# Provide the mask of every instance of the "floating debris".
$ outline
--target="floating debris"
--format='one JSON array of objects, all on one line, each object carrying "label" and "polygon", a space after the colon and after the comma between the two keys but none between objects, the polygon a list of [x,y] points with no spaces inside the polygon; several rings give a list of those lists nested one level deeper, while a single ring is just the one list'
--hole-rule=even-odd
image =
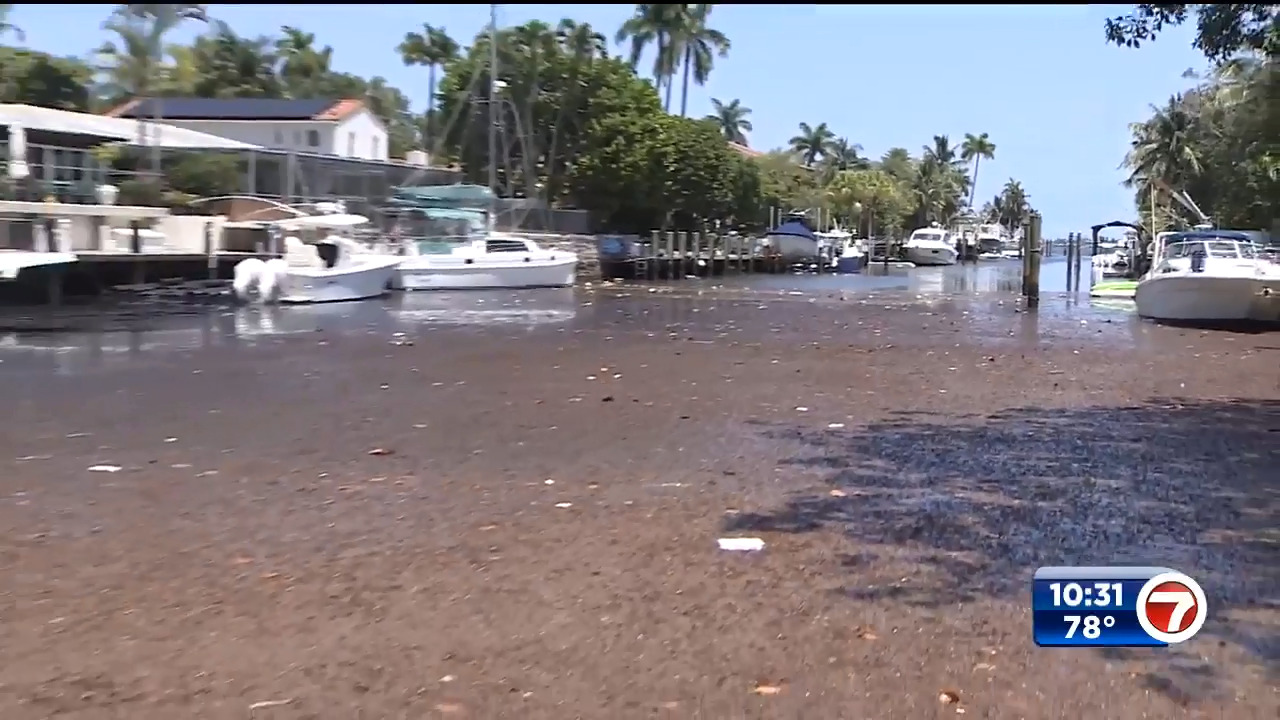
[{"label": "floating debris", "polygon": [[732,551],[759,551],[764,549],[765,543],[761,538],[719,538],[718,545],[721,550]]},{"label": "floating debris", "polygon": [[86,468],[90,472],[98,472],[115,473],[122,470],[121,466],[105,464],[95,465]]}]

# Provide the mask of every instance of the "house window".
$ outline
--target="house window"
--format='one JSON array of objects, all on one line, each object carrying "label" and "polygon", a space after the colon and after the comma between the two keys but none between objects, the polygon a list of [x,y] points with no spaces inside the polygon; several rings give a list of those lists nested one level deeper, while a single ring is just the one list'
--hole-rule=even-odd
[{"label": "house window", "polygon": [[320,136],[318,130],[307,130],[307,141],[309,147],[316,148],[320,146]]},{"label": "house window", "polygon": [[348,134],[347,155],[349,157],[355,157],[356,153],[356,135],[353,131]]},{"label": "house window", "polygon": [[371,144],[372,150],[371,159],[375,159],[375,160],[380,158],[379,149],[380,142],[379,138],[375,136],[371,140]]}]

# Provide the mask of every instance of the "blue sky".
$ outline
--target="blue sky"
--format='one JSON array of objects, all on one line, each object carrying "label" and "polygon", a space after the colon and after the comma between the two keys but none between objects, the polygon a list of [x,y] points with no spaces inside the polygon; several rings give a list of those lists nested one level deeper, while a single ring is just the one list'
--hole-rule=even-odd
[{"label": "blue sky", "polygon": [[[1132,218],[1131,193],[1118,186],[1123,174],[1117,168],[1128,145],[1128,123],[1146,118],[1149,106],[1190,85],[1183,72],[1206,64],[1191,46],[1192,29],[1179,27],[1137,51],[1105,45],[1102,20],[1128,6],[1074,5],[722,5],[713,13],[713,24],[734,43],[729,57],[719,60],[707,86],[690,91],[690,115],[704,115],[710,111],[710,98],[738,99],[753,110],[751,146],[766,149],[785,145],[801,121],[826,122],[874,158],[896,145],[916,153],[938,133],[958,141],[967,132],[988,132],[997,146],[996,159],[980,166],[978,203],[993,196],[1010,176],[1020,179],[1043,214],[1047,236],[1087,230],[1093,222]],[[427,22],[444,28],[465,43],[488,23],[487,4],[210,5],[210,13],[246,35],[273,34],[284,24],[299,26],[335,48],[335,68],[365,76],[381,75],[411,96],[418,111],[425,105],[426,76],[422,68],[404,68],[394,50],[405,32]],[[100,26],[112,6],[17,4],[11,20],[26,31],[28,46],[60,54],[84,54],[107,38]],[[514,25],[536,17],[553,23],[564,16],[590,23],[610,37],[631,11],[633,5],[530,5],[499,6],[499,24]],[[199,31],[194,24],[174,36],[183,40]]]}]

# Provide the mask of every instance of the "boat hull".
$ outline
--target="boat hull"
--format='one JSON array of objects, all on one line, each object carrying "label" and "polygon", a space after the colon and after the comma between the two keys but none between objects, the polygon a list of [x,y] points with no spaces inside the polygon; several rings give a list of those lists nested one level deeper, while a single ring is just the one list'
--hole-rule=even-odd
[{"label": "boat hull", "polygon": [[795,235],[772,234],[765,237],[769,253],[778,257],[785,261],[797,262],[813,260],[819,254],[819,242]]},{"label": "boat hull", "polygon": [[1280,322],[1280,277],[1266,276],[1207,276],[1202,273],[1171,273],[1147,278],[1138,284],[1134,296],[1138,314],[1142,317],[1154,320],[1176,322]]},{"label": "boat hull", "polygon": [[400,258],[365,258],[356,266],[318,269],[304,268],[289,268],[278,302],[292,304],[338,302],[360,300],[382,296],[389,292],[395,273],[401,262]]},{"label": "boat hull", "polygon": [[544,287],[565,287],[574,285],[578,261],[576,257],[542,261],[486,263],[483,258],[468,262],[442,257],[413,259],[408,260],[401,265],[396,273],[395,288],[406,290],[490,289],[510,289]]},{"label": "boat hull", "polygon": [[19,250],[7,251],[0,252],[0,281],[9,281],[16,280],[21,272],[26,269],[45,266],[70,264],[78,261],[78,256],[72,253],[24,251]]},{"label": "boat hull", "polygon": [[955,249],[947,247],[921,246],[908,246],[904,248],[906,259],[918,266],[943,266],[956,264],[958,255]]}]

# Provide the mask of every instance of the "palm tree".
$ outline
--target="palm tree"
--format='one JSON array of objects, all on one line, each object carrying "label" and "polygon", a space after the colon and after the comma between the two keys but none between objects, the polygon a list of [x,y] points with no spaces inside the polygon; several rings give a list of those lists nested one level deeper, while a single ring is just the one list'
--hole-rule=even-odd
[{"label": "palm tree", "polygon": [[956,149],[950,144],[949,137],[945,135],[934,135],[932,145],[923,146],[923,159],[927,162],[932,162],[944,166],[959,166],[962,161],[958,159]]},{"label": "palm tree", "polygon": [[276,41],[276,54],[281,62],[279,74],[290,95],[295,98],[312,97],[320,93],[322,80],[330,73],[333,51],[329,45],[317,50],[315,46],[316,38],[314,34],[289,26],[282,26],[281,31],[284,35]]},{"label": "palm tree", "polygon": [[739,99],[735,99],[726,104],[717,98],[712,98],[713,113],[706,119],[716,122],[726,140],[745,146],[749,143],[745,134],[753,131],[753,126],[748,117],[751,113],[751,109],[742,105]]},{"label": "palm tree", "polygon": [[993,159],[996,146],[989,138],[988,133],[984,132],[978,135],[967,133],[961,147],[961,160],[973,163],[972,181],[968,204],[972,208],[978,177],[978,170],[981,159]]},{"label": "palm tree", "polygon": [[14,34],[20,43],[25,41],[25,34],[22,29],[6,21],[15,5],[11,4],[0,4],[0,37],[10,33]]},{"label": "palm tree", "polygon": [[449,36],[443,27],[438,28],[424,23],[422,32],[408,32],[397,49],[405,65],[427,66],[429,74],[428,82],[429,87],[423,147],[430,152],[434,138],[434,131],[437,70],[458,56],[460,45]]},{"label": "palm tree", "polygon": [[1152,107],[1153,117],[1144,123],[1135,123],[1130,126],[1133,136],[1130,147],[1122,166],[1131,171],[1125,182],[1126,186],[1145,185],[1155,179],[1177,188],[1203,170],[1195,140],[1194,119],[1182,105],[1182,97],[1178,95],[1170,98],[1164,109]]},{"label": "palm tree", "polygon": [[1121,166],[1131,171],[1124,183],[1125,187],[1137,187],[1140,196],[1152,194],[1152,205],[1156,204],[1153,188],[1161,184],[1176,190],[1183,190],[1191,180],[1199,176],[1203,170],[1200,155],[1200,145],[1196,140],[1196,119],[1187,111],[1181,95],[1174,95],[1163,108],[1152,107],[1153,115],[1147,122],[1131,124],[1130,128],[1133,135],[1129,150]]},{"label": "palm tree", "polygon": [[835,138],[834,132],[830,130],[827,123],[823,122],[816,126],[812,126],[803,121],[799,125],[799,134],[791,138],[788,143],[792,152],[800,156],[803,165],[811,168],[818,159],[827,155],[831,144]]},{"label": "palm tree", "polygon": [[693,4],[685,6],[686,10],[682,17],[683,22],[673,42],[682,55],[683,75],[681,106],[681,116],[686,116],[690,74],[699,86],[704,85],[708,79],[714,64],[714,56],[725,57],[730,47],[730,42],[724,34],[708,26],[709,16],[715,4]]},{"label": "palm tree", "polygon": [[1000,222],[1006,225],[1011,235],[1028,220],[1031,210],[1026,192],[1018,181],[1011,178],[1005,185],[995,202],[1000,214]]},{"label": "palm tree", "polygon": [[656,54],[652,71],[656,88],[661,92],[665,84],[666,93],[664,106],[669,112],[671,99],[672,82],[678,62],[678,47],[675,40],[684,24],[685,4],[636,4],[633,16],[625,21],[616,34],[615,41],[619,43],[629,43],[629,60],[633,68],[637,67],[644,51],[651,45],[655,46]]},{"label": "palm tree", "polygon": [[900,182],[909,182],[915,177],[916,169],[916,162],[907,149],[899,147],[894,147],[885,152],[878,164],[879,168],[895,178]]},{"label": "palm tree", "polygon": [[[183,90],[200,97],[279,97],[280,88],[275,71],[277,61],[272,40],[268,37],[248,38],[240,36],[225,23],[214,21],[214,32],[198,38],[188,54],[176,48],[173,65],[164,68],[167,89]],[[184,67],[183,62],[190,62],[195,68]]]},{"label": "palm tree", "polygon": [[598,58],[608,57],[608,44],[606,38],[595,30],[589,23],[579,23],[571,19],[565,18],[559,22],[555,32],[563,50],[575,61],[588,62]]},{"label": "palm tree", "polygon": [[[201,5],[121,5],[104,24],[103,28],[116,34],[119,42],[107,41],[96,52],[106,62],[101,69],[107,74],[109,90],[119,97],[127,96],[146,101],[152,94],[162,77],[165,51],[165,36],[187,18],[208,20]],[[159,176],[161,157],[160,146],[155,145],[152,155],[152,171]],[[138,122],[139,145],[144,146],[148,143],[145,123]],[[153,104],[153,121],[158,122],[160,118],[160,102]]]}]

